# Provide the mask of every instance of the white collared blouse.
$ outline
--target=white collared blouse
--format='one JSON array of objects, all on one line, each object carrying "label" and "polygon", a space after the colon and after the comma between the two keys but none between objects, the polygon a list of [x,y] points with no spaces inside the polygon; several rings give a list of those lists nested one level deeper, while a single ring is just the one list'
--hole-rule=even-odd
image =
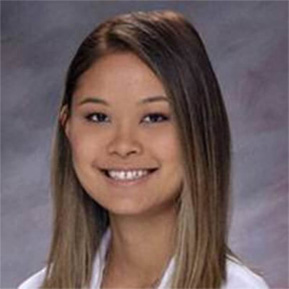
[{"label": "white collared blouse", "polygon": [[[269,288],[263,279],[248,268],[244,265],[238,261],[228,257],[227,262],[227,282],[223,284],[222,289],[269,289]],[[103,271],[105,266],[105,259],[106,253],[111,236],[110,230],[107,230],[103,237],[93,265],[93,272],[91,281],[89,289],[100,289],[101,285]],[[21,284],[17,289],[39,289],[44,279],[46,269],[45,268],[33,275]],[[172,258],[168,265],[166,270],[158,287],[158,289],[168,289],[169,287],[175,264],[174,258]]]}]

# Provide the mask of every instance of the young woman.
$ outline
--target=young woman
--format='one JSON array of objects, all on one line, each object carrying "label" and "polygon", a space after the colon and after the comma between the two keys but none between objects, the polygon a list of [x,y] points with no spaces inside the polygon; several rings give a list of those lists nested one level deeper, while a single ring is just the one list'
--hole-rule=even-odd
[{"label": "young woman", "polygon": [[54,232],[47,266],[21,285],[19,289],[54,288],[194,288],[259,289],[268,288],[263,279],[252,272],[234,257],[227,245],[227,219],[230,185],[230,133],[228,120],[220,90],[202,41],[193,26],[180,14],[170,11],[153,11],[132,13],[115,17],[101,24],[81,44],[68,70],[64,96],[61,104],[54,147],[52,172],[54,205]]}]

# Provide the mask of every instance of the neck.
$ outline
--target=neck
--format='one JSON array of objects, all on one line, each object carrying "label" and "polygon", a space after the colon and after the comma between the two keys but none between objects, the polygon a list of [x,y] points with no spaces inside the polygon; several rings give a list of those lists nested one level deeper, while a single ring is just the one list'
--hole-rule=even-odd
[{"label": "neck", "polygon": [[152,283],[161,278],[174,252],[175,241],[176,215],[175,209],[171,208],[164,212],[148,216],[128,216],[110,215],[110,222],[112,237],[109,252],[108,269],[111,275],[116,279],[124,276],[131,281],[126,284],[129,288],[129,283],[141,288],[141,284],[147,285]]}]

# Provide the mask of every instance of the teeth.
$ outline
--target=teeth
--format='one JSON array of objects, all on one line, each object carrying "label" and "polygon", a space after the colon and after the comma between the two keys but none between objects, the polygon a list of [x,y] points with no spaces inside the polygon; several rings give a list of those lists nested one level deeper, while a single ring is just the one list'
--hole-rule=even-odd
[{"label": "teeth", "polygon": [[148,170],[143,170],[125,171],[119,171],[109,170],[108,173],[109,176],[114,179],[119,180],[133,180],[138,179],[147,175],[148,174]]}]

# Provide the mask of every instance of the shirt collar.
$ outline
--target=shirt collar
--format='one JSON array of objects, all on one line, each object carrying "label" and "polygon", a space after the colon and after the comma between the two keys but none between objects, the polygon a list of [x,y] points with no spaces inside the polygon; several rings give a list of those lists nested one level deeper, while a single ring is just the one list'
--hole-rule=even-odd
[{"label": "shirt collar", "polygon": [[[103,275],[103,271],[105,266],[107,250],[110,242],[111,236],[111,230],[108,228],[104,234],[101,241],[98,251],[97,251],[93,266],[92,277],[91,282],[90,289],[98,289],[101,287],[101,283]],[[175,264],[175,257],[173,257],[170,261],[158,287],[158,289],[163,289],[168,288],[168,285],[172,276]]]}]

